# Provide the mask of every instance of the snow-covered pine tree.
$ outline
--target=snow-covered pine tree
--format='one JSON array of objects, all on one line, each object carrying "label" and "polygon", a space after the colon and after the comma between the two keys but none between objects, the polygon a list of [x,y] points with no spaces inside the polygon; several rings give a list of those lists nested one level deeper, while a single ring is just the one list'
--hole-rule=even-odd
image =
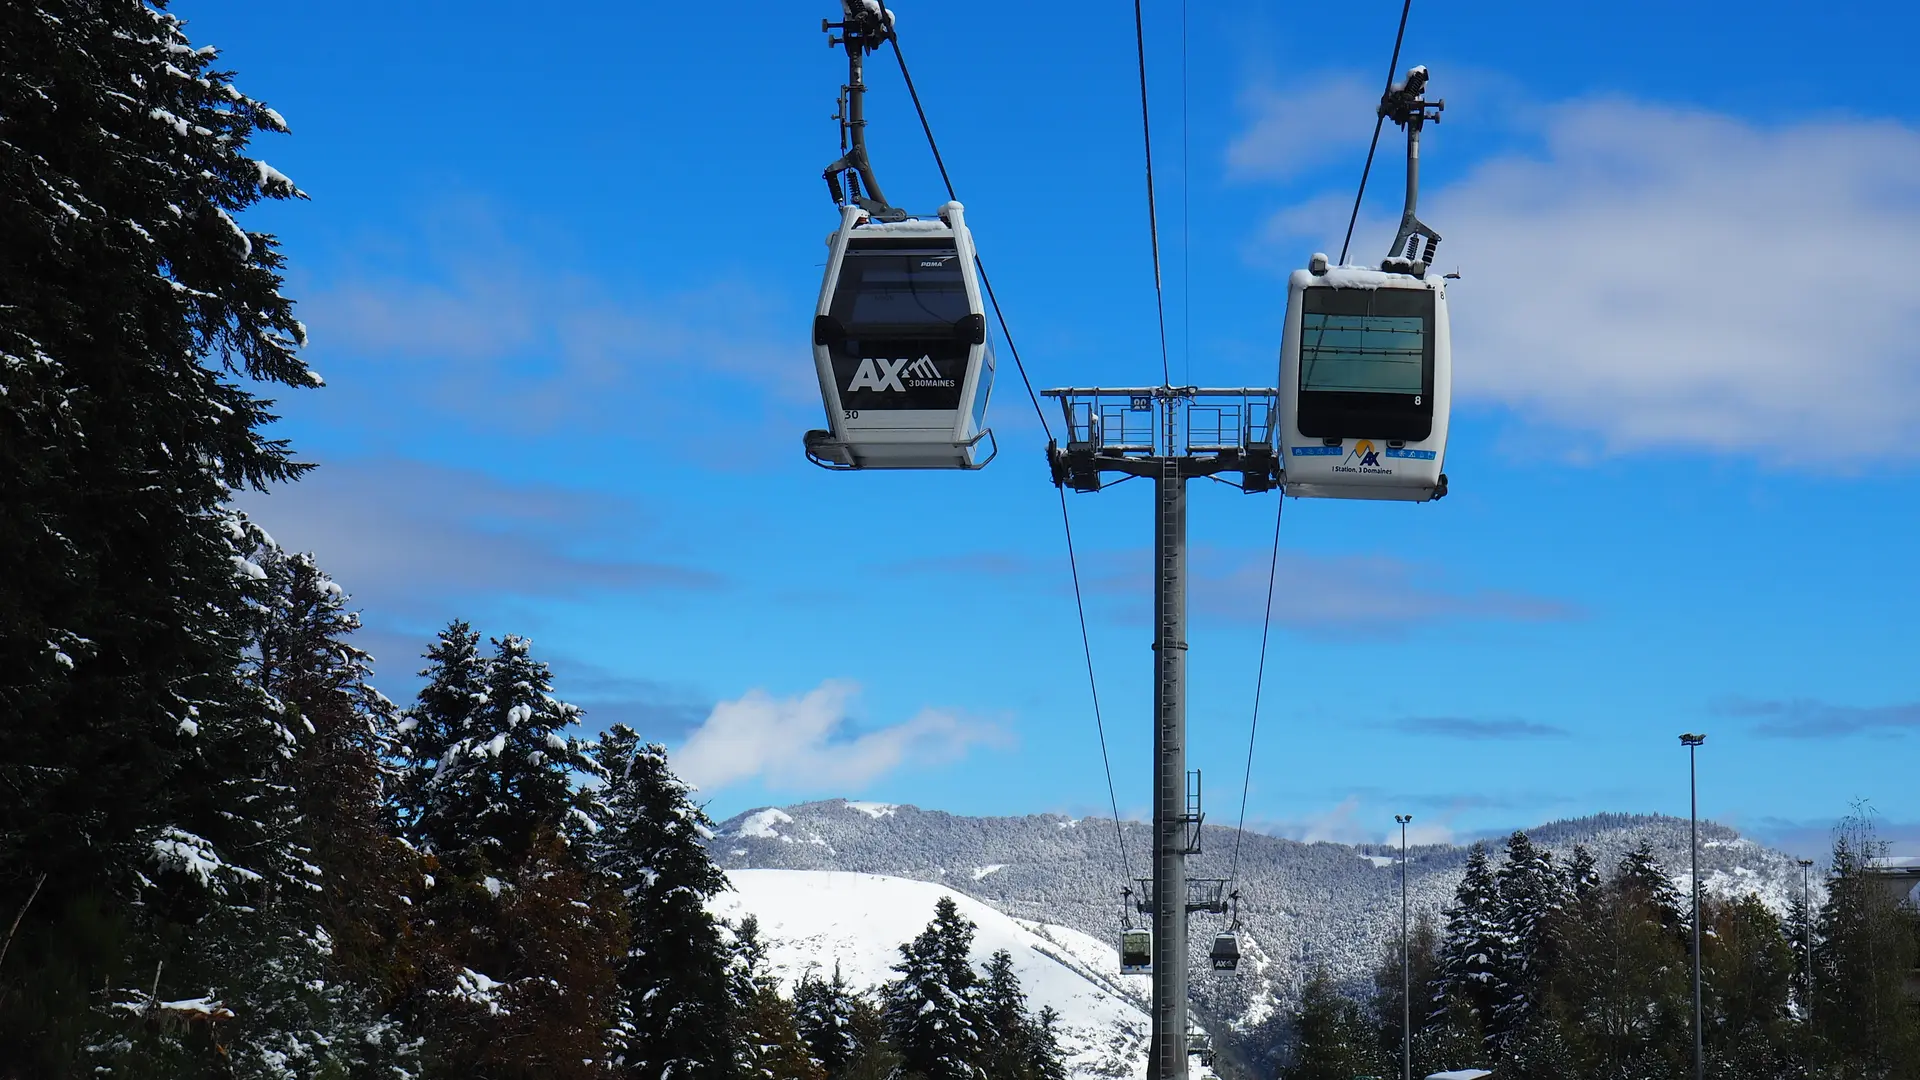
[{"label": "snow-covered pine tree", "polygon": [[858,998],[845,982],[837,961],[831,979],[825,981],[809,970],[796,985],[793,999],[797,1026],[813,1058],[822,1068],[829,1080],[839,1080],[862,1053],[863,1048],[858,1027]]},{"label": "snow-covered pine tree", "polygon": [[[287,554],[243,514],[234,522],[244,537],[247,562],[261,573],[253,588],[254,629],[243,672],[269,704],[270,751],[244,801],[275,822],[275,837],[297,863],[296,887],[263,889],[236,926],[216,927],[208,949],[227,958],[221,966],[235,980],[226,1000],[238,1006],[232,1050],[244,1073],[250,1057],[259,1075],[278,1076],[283,1071],[376,1070],[390,1076],[407,1076],[413,1064],[411,1048],[385,1012],[394,975],[412,962],[396,945],[406,937],[404,894],[414,890],[417,862],[389,832],[383,806],[384,750],[392,736],[393,706],[370,685],[371,658],[349,641],[359,619],[345,608],[345,594],[306,554]],[[251,1014],[272,1027],[248,1033]]]},{"label": "snow-covered pine tree", "polygon": [[[0,974],[0,1060],[27,1076],[79,1073],[84,1046],[106,1044],[95,1003],[153,991],[183,999],[204,994],[213,975],[203,958],[178,954],[182,931],[232,902],[208,885],[254,875],[260,821],[188,780],[191,761],[246,758],[226,737],[260,715],[257,694],[236,676],[243,634],[237,552],[222,506],[234,487],[290,480],[302,471],[284,443],[263,436],[269,408],[241,379],[303,388],[320,384],[295,353],[304,334],[281,287],[274,238],[242,229],[235,217],[258,200],[299,194],[284,176],[246,154],[256,130],[285,131],[279,115],[238,91],[210,48],[191,45],[178,18],[133,0],[23,0],[0,9],[0,347],[0,699],[7,749],[0,763],[0,911],[25,912]],[[220,1061],[209,1036],[178,1039],[181,1072]]]},{"label": "snow-covered pine tree", "polygon": [[1647,905],[1666,929],[1680,940],[1689,939],[1690,902],[1676,887],[1672,878],[1653,851],[1650,841],[1643,841],[1621,859],[1614,878],[1615,886],[1630,893],[1641,903]]},{"label": "snow-covered pine tree", "polygon": [[563,730],[578,721],[579,709],[553,698],[550,675],[519,637],[496,640],[494,657],[481,658],[472,629],[456,621],[429,650],[428,682],[403,725],[405,780],[401,789],[401,816],[428,857],[429,883],[419,916],[425,961],[421,990],[407,1006],[412,1029],[427,1039],[426,1054],[440,1072],[485,1077],[510,1075],[534,1062],[549,1076],[598,1076],[606,1073],[605,1035],[618,1021],[616,973],[624,952],[628,921],[616,891],[588,872],[583,855],[568,844],[569,826],[585,800],[572,786],[576,775],[600,776],[597,766]]},{"label": "snow-covered pine tree", "polygon": [[[734,1075],[734,1003],[727,980],[731,951],[705,903],[728,886],[725,876],[711,861],[703,844],[713,824],[690,798],[690,789],[671,772],[663,747],[642,743],[631,728],[617,723],[604,732],[593,752],[605,784],[592,793],[592,804],[580,822],[583,848],[595,870],[620,894],[629,927],[629,943],[618,972],[622,1004],[620,1072],[633,1080],[727,1080]],[[839,1068],[852,1053],[823,1056],[831,1043],[827,1032],[818,1028],[808,1041],[830,1073]],[[840,1020],[847,993],[838,982],[823,1004]]]},{"label": "snow-covered pine tree", "polygon": [[1437,1005],[1429,1023],[1449,1028],[1437,1037],[1450,1044],[1458,1043],[1468,1026],[1483,1036],[1494,1021],[1496,1006],[1505,998],[1502,976],[1507,967],[1508,938],[1502,921],[1497,883],[1484,845],[1476,844],[1470,850],[1462,881],[1456,889],[1454,905],[1448,909],[1432,995]]},{"label": "snow-covered pine tree", "polygon": [[739,1072],[746,1080],[825,1080],[826,1072],[813,1056],[797,1025],[794,1005],[780,994],[777,982],[771,974],[756,915],[747,915],[735,929],[735,956],[731,976],[734,998],[736,1047]]},{"label": "snow-covered pine tree", "polygon": [[1050,1006],[1044,1006],[1036,1018],[1032,1029],[1027,1070],[1028,1080],[1067,1080],[1068,1073],[1059,1043],[1058,1033],[1059,1013]]},{"label": "snow-covered pine tree", "polygon": [[980,1057],[983,1042],[976,993],[978,974],[968,959],[976,926],[959,913],[952,896],[942,896],[936,903],[934,919],[918,937],[900,946],[901,960],[892,967],[899,977],[885,985],[883,1010],[890,1040],[900,1055],[902,1071],[931,1080],[976,1080],[981,1076]]},{"label": "snow-covered pine tree", "polygon": [[1505,949],[1496,973],[1500,991],[1487,1032],[1498,1047],[1506,1044],[1528,1027],[1537,1002],[1541,1001],[1560,954],[1565,909],[1568,899],[1566,883],[1548,849],[1535,845],[1525,832],[1515,831],[1507,840],[1504,862],[1496,875],[1500,922]]},{"label": "snow-covered pine tree", "polygon": [[1584,910],[1596,899],[1603,885],[1603,880],[1598,870],[1596,861],[1590,850],[1584,844],[1575,844],[1568,862],[1566,873],[1566,893],[1571,906]]},{"label": "snow-covered pine tree", "polygon": [[407,731],[408,778],[403,788],[409,822],[426,850],[443,859],[481,860],[500,868],[526,852],[540,831],[563,831],[578,803],[572,785],[575,774],[597,776],[598,768],[579,740],[563,732],[579,723],[580,709],[554,698],[549,668],[531,656],[528,639],[511,635],[494,641],[494,656],[482,660],[476,647],[479,636],[459,621],[443,632],[429,655],[428,684],[421,692]]},{"label": "snow-covered pine tree", "polygon": [[1033,1022],[1027,1011],[1025,994],[1021,987],[1008,950],[1001,949],[992,954],[984,966],[984,978],[979,985],[977,998],[983,1043],[980,1060],[987,1080],[1030,1080],[1026,1073],[1032,1056]]},{"label": "snow-covered pine tree", "polygon": [[467,840],[459,821],[450,814],[440,814],[437,787],[445,756],[477,722],[476,717],[487,704],[488,661],[479,650],[480,635],[465,622],[457,619],[440,633],[424,655],[428,665],[417,673],[427,681],[400,722],[400,772],[392,798],[393,810],[405,837],[421,851],[459,850]]}]

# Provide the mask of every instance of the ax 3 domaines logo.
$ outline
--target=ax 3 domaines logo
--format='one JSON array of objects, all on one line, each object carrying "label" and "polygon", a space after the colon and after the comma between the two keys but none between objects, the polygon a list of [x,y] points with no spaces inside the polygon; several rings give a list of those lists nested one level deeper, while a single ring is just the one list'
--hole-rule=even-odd
[{"label": "ax 3 domaines logo", "polygon": [[848,392],[867,390],[905,392],[908,387],[953,387],[956,380],[944,377],[930,355],[919,358],[863,358],[847,388]]}]

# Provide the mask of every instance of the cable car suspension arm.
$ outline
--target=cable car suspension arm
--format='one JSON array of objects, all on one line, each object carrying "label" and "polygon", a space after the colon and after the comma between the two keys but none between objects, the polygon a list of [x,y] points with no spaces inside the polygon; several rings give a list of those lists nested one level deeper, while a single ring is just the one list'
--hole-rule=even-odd
[{"label": "cable car suspension arm", "polygon": [[[840,124],[842,155],[822,172],[837,207],[851,201],[882,222],[905,221],[906,212],[889,205],[876,179],[866,150],[864,96],[866,89],[863,76],[865,54],[877,51],[893,34],[892,15],[876,0],[843,0],[844,23],[835,24],[822,20],[822,30],[829,35],[829,48],[844,45],[848,54],[849,72],[847,85],[843,85],[836,119]],[[838,38],[833,36],[834,29],[841,32]]]},{"label": "cable car suspension arm", "polygon": [[[1419,137],[1425,121],[1439,122],[1445,101],[1427,102],[1422,95],[1429,79],[1425,66],[1416,66],[1409,71],[1405,82],[1384,93],[1378,109],[1378,116],[1406,129],[1408,142],[1406,198],[1401,223],[1388,255],[1389,259],[1404,259],[1413,263],[1417,275],[1431,264],[1441,236],[1417,218],[1419,148]],[[1422,236],[1427,240],[1424,251],[1419,250],[1419,240]]]}]

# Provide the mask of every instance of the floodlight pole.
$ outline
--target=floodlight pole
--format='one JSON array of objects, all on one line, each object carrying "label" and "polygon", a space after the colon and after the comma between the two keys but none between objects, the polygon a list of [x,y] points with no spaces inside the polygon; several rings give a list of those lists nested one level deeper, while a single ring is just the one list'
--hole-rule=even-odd
[{"label": "floodlight pole", "polygon": [[1811,1033],[1814,983],[1814,962],[1811,937],[1813,918],[1810,902],[1810,883],[1809,872],[1814,860],[1798,858],[1797,863],[1802,870],[1803,898],[1803,958],[1805,975],[1803,981],[1803,1021]]},{"label": "floodlight pole", "polygon": [[1044,395],[1059,400],[1066,416],[1067,445],[1049,444],[1049,460],[1055,485],[1089,493],[1102,489],[1106,472],[1155,480],[1155,545],[1154,842],[1150,918],[1153,933],[1150,1080],[1186,1080],[1188,1073],[1188,916],[1192,910],[1217,910],[1218,902],[1191,902],[1185,858],[1198,850],[1200,814],[1189,798],[1185,754],[1186,592],[1186,480],[1238,472],[1241,490],[1253,493],[1277,488],[1282,475],[1274,435],[1277,394],[1273,389],[1211,389],[1159,386],[1125,389],[1054,389]]},{"label": "floodlight pole", "polygon": [[1407,825],[1413,819],[1411,814],[1396,814],[1395,819],[1400,827],[1401,838],[1400,865],[1400,879],[1402,906],[1401,932],[1403,989],[1403,1080],[1411,1080],[1410,1023],[1410,955],[1408,929],[1407,854]]},{"label": "floodlight pole", "polygon": [[1703,1019],[1702,1001],[1700,899],[1701,889],[1698,870],[1697,803],[1697,748],[1704,743],[1705,735],[1688,733],[1680,735],[1680,742],[1689,749],[1692,925],[1694,1032],[1694,1066],[1695,1080],[1704,1080]]}]

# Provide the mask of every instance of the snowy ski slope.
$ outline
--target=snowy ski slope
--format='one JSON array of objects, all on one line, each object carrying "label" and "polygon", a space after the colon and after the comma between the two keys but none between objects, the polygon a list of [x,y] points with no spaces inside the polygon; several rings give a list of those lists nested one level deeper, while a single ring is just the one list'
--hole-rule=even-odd
[{"label": "snowy ski slope", "polygon": [[1075,930],[1012,918],[978,899],[940,884],[863,873],[767,869],[729,870],[733,890],[713,899],[714,914],[735,921],[748,914],[757,916],[774,971],[787,992],[808,971],[830,979],[836,963],[848,984],[864,990],[892,978],[899,945],[918,935],[932,918],[940,896],[952,895],[961,913],[977,925],[973,957],[982,962],[1000,948],[1009,952],[1032,1011],[1051,1005],[1061,1016],[1061,1041],[1072,1076],[1144,1079],[1150,1017],[1129,998],[1146,993],[1146,977],[1120,975],[1116,948]]}]

